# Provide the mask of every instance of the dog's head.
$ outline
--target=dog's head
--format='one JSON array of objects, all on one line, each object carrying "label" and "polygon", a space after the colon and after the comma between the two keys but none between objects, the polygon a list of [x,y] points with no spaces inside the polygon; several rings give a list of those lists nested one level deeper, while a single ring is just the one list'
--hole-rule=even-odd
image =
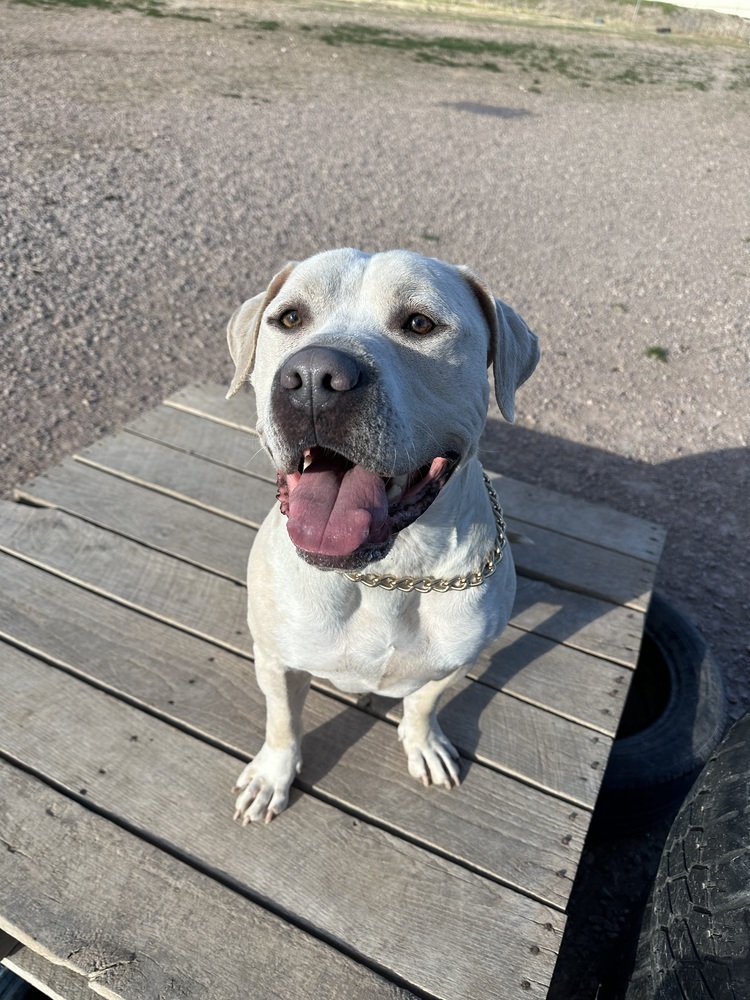
[{"label": "dog's head", "polygon": [[256,391],[259,433],[277,468],[281,509],[288,517],[288,532],[303,559],[322,568],[358,569],[385,556],[397,534],[429,508],[458,466],[474,456],[487,413],[489,394],[487,367],[493,365],[496,397],[503,415],[512,422],[515,391],[531,374],[540,358],[537,339],[511,307],[498,300],[471,271],[403,250],[370,255],[349,248],[321,253],[303,262],[289,264],[273,278],[266,291],[245,302],[228,323],[228,343],[237,370],[228,394],[231,398],[248,378]]}]

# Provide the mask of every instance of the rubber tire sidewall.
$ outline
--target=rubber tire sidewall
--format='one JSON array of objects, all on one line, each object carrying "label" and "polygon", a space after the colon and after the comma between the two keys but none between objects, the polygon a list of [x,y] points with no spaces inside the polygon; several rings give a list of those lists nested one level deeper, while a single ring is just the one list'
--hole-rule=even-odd
[{"label": "rubber tire sidewall", "polygon": [[661,819],[674,814],[700,771],[721,739],[726,727],[727,703],[723,679],[705,640],[688,619],[660,594],[653,593],[643,631],[658,649],[669,675],[669,692],[665,709],[653,723],[637,733],[614,740],[592,824],[592,837],[601,838],[639,833]]}]

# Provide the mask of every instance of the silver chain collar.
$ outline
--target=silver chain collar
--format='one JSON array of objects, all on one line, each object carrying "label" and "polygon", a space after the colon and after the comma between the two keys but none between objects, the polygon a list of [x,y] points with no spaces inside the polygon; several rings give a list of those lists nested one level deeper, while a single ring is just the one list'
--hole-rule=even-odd
[{"label": "silver chain collar", "polygon": [[390,575],[381,576],[367,573],[345,573],[346,578],[353,582],[372,588],[380,588],[390,591],[397,590],[405,592],[416,591],[420,593],[458,591],[481,585],[487,578],[493,574],[503,558],[503,553],[507,543],[506,528],[502,510],[495,492],[484,470],[482,475],[490,500],[497,529],[496,539],[493,549],[479,569],[468,574],[451,578],[436,578],[430,577],[418,578],[404,577],[400,578]]}]

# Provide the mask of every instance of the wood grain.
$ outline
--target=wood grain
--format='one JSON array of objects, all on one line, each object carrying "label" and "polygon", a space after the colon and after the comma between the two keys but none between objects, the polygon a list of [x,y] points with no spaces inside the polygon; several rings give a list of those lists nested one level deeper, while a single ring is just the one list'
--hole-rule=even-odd
[{"label": "wood grain", "polygon": [[[528,786],[531,779],[544,786],[549,773],[577,801],[592,805],[599,776],[589,766],[605,752],[605,745],[591,742],[595,732],[547,718],[547,714],[515,703],[478,684],[479,695],[464,705],[457,692],[449,694],[443,721],[452,737],[476,758],[493,752],[492,766],[519,775],[523,764],[529,772],[520,783],[465,760],[462,789],[454,795],[424,788],[407,774],[404,756],[393,726],[313,690],[305,710],[306,745],[301,784],[397,831],[408,827],[411,837],[558,906],[565,906],[570,884],[556,875],[561,868],[572,871],[589,816]],[[190,727],[191,731],[246,757],[258,751],[264,738],[265,706],[249,662],[30,566],[0,556],[0,585],[8,595],[0,605],[0,635],[166,718]],[[562,768],[553,762],[566,752],[582,754],[581,761],[563,756]],[[509,703],[499,710],[481,695]],[[494,735],[493,726],[506,727]]]},{"label": "wood grain", "polygon": [[[6,847],[0,854],[0,922],[30,949],[87,980],[92,991],[111,1000],[152,1000],[156,997],[183,997],[192,1000],[263,1000],[330,996],[345,1000],[362,995],[378,1000],[406,1000],[410,995],[327,945],[291,926],[247,898],[125,830],[1,759],[0,778],[4,794],[0,814],[1,834]],[[148,766],[123,793],[124,802],[143,782]],[[86,777],[88,764],[71,776],[75,786]]]},{"label": "wood grain", "polygon": [[[234,517],[260,523],[276,499],[276,475],[269,458],[259,448],[258,439],[246,432],[164,405],[136,421],[131,427],[147,437],[147,443],[128,441],[127,434],[108,438],[81,453],[82,459],[142,482]],[[642,610],[647,608],[654,572],[654,563],[608,548],[606,535],[599,536],[596,544],[515,518],[503,491],[506,481],[499,476],[497,484],[509,528],[524,537],[513,549],[518,573]],[[252,484],[250,495],[247,484],[237,480],[236,473],[251,471],[272,485],[264,490]],[[200,457],[209,463],[201,468]],[[222,464],[219,470],[211,467],[216,463]],[[177,453],[170,455],[165,446]]]},{"label": "wood grain", "polygon": [[244,584],[248,557],[256,532],[254,528],[218,516],[191,503],[183,503],[161,493],[68,458],[15,491],[19,499],[68,512],[95,524]]},{"label": "wood grain", "polygon": [[52,1000],[92,1000],[93,995],[86,977],[72,969],[49,960],[26,946],[21,946],[3,961],[4,965]]},{"label": "wood grain", "polygon": [[[257,901],[272,900],[277,911],[391,974],[436,997],[493,997],[502,976],[508,998],[528,996],[521,983],[547,984],[551,973],[563,915],[302,793],[296,796],[289,809],[269,827],[246,829],[230,821],[231,797],[227,794],[238,769],[236,759],[176,729],[17,650],[4,651],[6,699],[0,710],[0,737],[4,752],[134,830],[148,830],[150,837]],[[212,941],[212,953],[229,933],[204,902],[201,933]],[[3,834],[7,842],[24,850],[17,827]],[[434,943],[460,940],[462,948],[446,950]],[[386,876],[389,893],[379,892]]]}]

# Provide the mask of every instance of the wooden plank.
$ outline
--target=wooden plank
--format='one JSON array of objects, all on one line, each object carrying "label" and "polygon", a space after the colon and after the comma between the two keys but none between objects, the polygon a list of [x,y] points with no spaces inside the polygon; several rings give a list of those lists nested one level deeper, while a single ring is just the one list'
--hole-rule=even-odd
[{"label": "wooden plank", "polygon": [[21,946],[2,963],[41,993],[53,1000],[92,1000],[92,991],[87,978],[75,971],[50,960],[26,946]]},{"label": "wooden plank", "polygon": [[[498,697],[494,688],[464,679],[456,683],[444,697],[440,712],[441,725],[462,755],[489,765],[542,789],[565,798],[579,807],[594,807],[612,743],[612,737],[592,732],[561,717],[540,711],[536,707],[515,699]],[[398,723],[402,717],[402,703],[373,695],[359,701],[378,717]],[[353,704],[357,701],[356,696],[338,695]]]},{"label": "wooden plank", "polygon": [[482,653],[467,676],[520,699],[557,713],[610,736],[614,736],[621,716],[631,677],[629,669],[603,660],[511,625],[494,644]]},{"label": "wooden plank", "polygon": [[204,417],[165,405],[148,412],[127,426],[126,430],[183,452],[225,465],[236,470],[251,473],[276,484],[276,471],[270,458],[262,448],[258,435],[245,430],[217,423]]},{"label": "wooden plank", "polygon": [[258,527],[276,500],[276,486],[266,480],[207,461],[127,432],[123,432],[99,441],[76,456],[77,460],[105,470],[139,484],[147,485],[172,497],[191,503],[246,525]]},{"label": "wooden plank", "polygon": [[[30,949],[86,979],[95,994],[119,1000],[152,1000],[156,997],[221,998],[225,1000],[286,1000],[291,996],[303,998],[368,996],[376,1000],[407,1000],[410,994],[258,906],[241,891],[234,891],[100,816],[1,759],[0,780],[4,791],[0,821],[7,850],[0,851],[0,924]],[[133,786],[147,785],[142,775],[152,773],[146,760],[140,776],[133,776]],[[183,812],[170,796],[167,801],[176,817]],[[185,801],[194,801],[188,789]]]},{"label": "wooden plank", "polygon": [[[185,629],[245,652],[244,590],[237,591],[234,584],[135,543],[60,512],[7,503],[0,506],[0,548],[23,557],[172,622],[179,622]],[[520,580],[511,624],[618,663],[635,666],[644,619],[643,614],[532,580]]]},{"label": "wooden plank", "polygon": [[[587,829],[588,814],[483,767],[465,762],[461,789],[453,795],[422,787],[409,776],[393,727],[313,690],[305,708],[305,763],[299,784],[395,831],[409,830],[409,837],[554,905],[565,907],[571,883],[559,871],[572,872]],[[0,636],[150,710],[242,756],[258,751],[263,741],[265,705],[248,662],[151,619],[137,617],[132,611],[9,557],[0,558]],[[525,756],[555,757],[571,743],[566,731],[559,747],[554,745],[554,727],[537,739],[538,719],[517,720],[511,702],[500,724],[507,726],[497,746],[499,762],[517,766],[521,754],[514,731],[527,726]],[[562,778],[575,797],[592,805],[600,773],[579,762]],[[494,726],[496,710],[474,705],[484,718],[453,723],[449,717],[443,719],[452,737],[462,734],[477,743],[471,725]],[[603,746],[587,742],[594,734],[587,730],[573,731],[587,762],[600,759]]]},{"label": "wooden plank", "polygon": [[[610,508],[519,481],[497,472],[490,475],[495,480],[506,511],[512,518],[654,563],[658,562],[666,533],[660,526]],[[252,388],[230,401],[226,401],[224,387],[217,385],[189,386],[164,402],[168,406],[254,432],[256,416]]]},{"label": "wooden plank", "polygon": [[[580,591],[643,610],[647,608],[654,572],[653,562],[623,554],[616,554],[607,545],[607,536],[599,536],[598,544],[589,544],[559,531],[565,525],[558,525],[554,531],[516,519],[503,491],[506,481],[503,477],[496,477],[497,488],[505,504],[509,529],[523,535],[524,541],[513,549],[519,572],[560,586],[573,585]],[[167,406],[162,406],[144,415],[126,428],[156,443],[242,471],[250,472],[273,483],[275,496],[276,473],[270,458],[259,447],[258,439],[241,430],[224,426],[191,413]],[[103,458],[97,453],[96,462],[134,474],[139,470],[138,458],[127,463],[127,469],[122,466],[122,456]],[[254,511],[254,518],[261,520],[264,512],[260,509]],[[160,472],[164,475],[163,462],[158,462]],[[641,535],[646,533],[641,524]]]},{"label": "wooden plank", "polygon": [[164,400],[166,405],[205,417],[221,423],[255,433],[257,417],[254,392],[249,383],[245,383],[242,390],[230,400],[226,399],[227,387],[214,383],[204,383],[186,387]]},{"label": "wooden plank", "polygon": [[16,490],[17,497],[40,505],[66,511],[99,526],[116,532],[239,582],[245,583],[248,555],[256,534],[253,528],[215,515],[192,504],[188,504],[71,459],[66,460]]},{"label": "wooden plank", "polygon": [[[462,756],[480,762],[584,808],[594,808],[613,740],[612,735],[583,727],[569,719],[544,711],[540,713],[537,706],[513,699],[498,698],[494,689],[466,680],[456,683],[444,697],[439,714],[441,724]],[[327,689],[348,704],[360,704],[379,718],[398,723],[402,717],[402,704],[376,695],[361,697],[335,692],[332,686]]]},{"label": "wooden plank", "polygon": [[[258,526],[276,501],[276,485],[227,466],[216,464],[153,440],[126,432],[99,441],[77,456],[79,460],[186,501],[246,524]],[[646,611],[653,575],[653,564],[528,525],[523,525],[526,541],[513,547],[513,552],[518,572],[593,596]],[[224,435],[241,433],[187,415],[188,419],[213,430],[211,450],[217,455],[224,454],[219,443]],[[161,413],[153,413],[149,419],[168,425],[180,422],[186,416],[165,406]],[[33,496],[33,483],[22,494]],[[508,525],[512,529],[516,523],[509,518]],[[206,433],[202,436],[208,450]]]},{"label": "wooden plank", "polygon": [[[245,589],[86,523],[57,511],[8,506],[7,516],[0,518],[0,547],[61,573],[67,578],[90,587],[127,604],[241,653],[245,630],[241,625],[245,609]],[[515,740],[499,741],[482,732],[479,742],[464,730],[456,741],[458,750],[515,776],[525,775],[533,784],[562,794],[574,802],[592,804],[597,790],[589,768],[589,756],[582,751],[591,734],[566,719],[542,713],[545,718],[526,728],[536,736],[531,741],[520,731]],[[548,756],[540,754],[535,738],[548,729],[550,750],[559,742],[560,748]],[[487,709],[507,716],[510,726],[514,712],[520,711],[517,705]],[[593,759],[602,760],[598,746]],[[502,749],[502,759],[494,759],[497,750]],[[552,760],[556,766],[545,771]],[[560,765],[566,769],[563,780]]]},{"label": "wooden plank", "polygon": [[513,624],[523,629],[602,657],[626,666],[636,667],[645,618],[642,612],[613,605],[582,594],[574,594],[539,581],[519,578],[512,619]]},{"label": "wooden plank", "polygon": [[[296,796],[289,810],[274,825],[247,830],[230,820],[231,798],[227,793],[236,775],[236,759],[14,649],[4,656],[6,688],[10,696],[1,709],[0,736],[5,752],[97,808],[155,839],[257,900],[272,900],[276,910],[397,978],[437,997],[495,997],[498,982],[506,983],[505,997],[528,997],[524,982],[541,991],[548,984],[564,919],[561,914],[304,794]],[[200,911],[212,917],[212,945],[224,935],[224,920],[214,921],[210,905]],[[460,942],[462,948],[435,947],[435,942]],[[379,891],[387,877],[388,895]]]},{"label": "wooden plank", "polygon": [[241,585],[185,563],[59,511],[6,502],[0,505],[0,550],[20,556],[34,564],[46,567],[63,576],[172,624],[178,623],[187,631],[246,655],[250,645],[246,622],[246,590]]},{"label": "wooden plank", "polygon": [[523,529],[520,523],[525,523],[549,530],[651,563],[654,567],[658,564],[666,535],[663,528],[649,521],[571,496],[526,483],[498,473],[489,473],[510,515],[519,522],[519,531]]},{"label": "wooden plank", "polygon": [[508,530],[523,536],[511,546],[518,574],[566,588],[571,588],[581,593],[643,611],[647,610],[656,567],[651,563],[638,559],[552,531],[506,516]]},{"label": "wooden plank", "polygon": [[[72,513],[103,527],[120,532],[149,546],[217,572],[244,583],[247,555],[256,531],[192,507],[178,505],[176,517],[173,499],[93,468],[67,460],[16,492],[26,500]],[[469,674],[492,686],[613,736],[619,714],[617,699],[625,693],[620,669],[606,663],[597,664],[584,654],[563,647],[510,626],[492,652],[482,657],[480,674],[476,669]]]}]

